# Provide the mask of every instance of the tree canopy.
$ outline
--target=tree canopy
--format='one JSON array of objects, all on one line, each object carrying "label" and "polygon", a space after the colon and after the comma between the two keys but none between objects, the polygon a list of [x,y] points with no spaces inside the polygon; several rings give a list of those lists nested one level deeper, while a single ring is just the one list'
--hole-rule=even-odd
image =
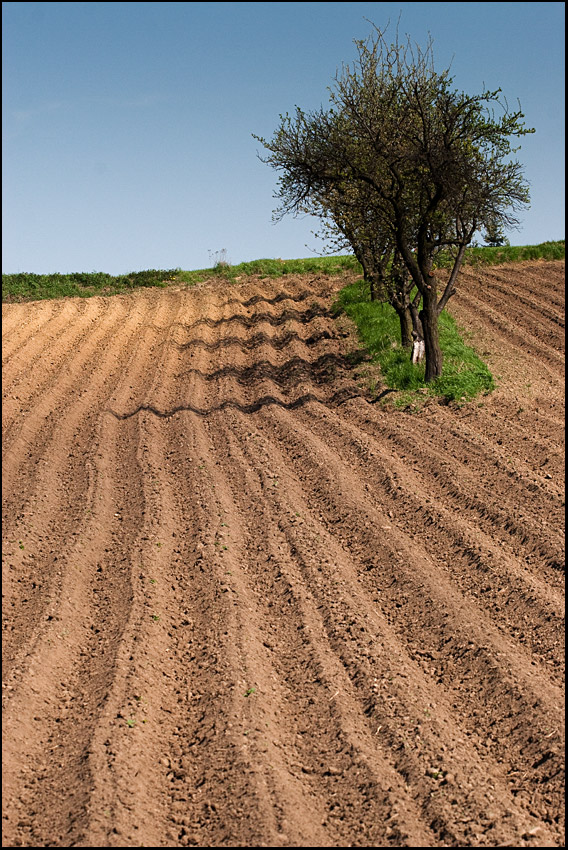
[{"label": "tree canopy", "polygon": [[[269,153],[262,160],[279,171],[276,217],[307,212],[320,217],[331,239],[346,240],[361,263],[373,290],[393,303],[401,293],[407,311],[411,313],[410,291],[415,286],[421,308],[412,321],[425,342],[427,382],[442,373],[442,357],[438,337],[438,316],[455,291],[456,279],[466,248],[480,229],[495,232],[518,225],[517,212],[529,203],[529,192],[511,140],[534,131],[525,127],[520,109],[512,111],[498,89],[471,95],[454,88],[450,68],[436,72],[431,40],[424,49],[408,41],[388,44],[384,32],[375,27],[367,41],[355,41],[358,57],[352,66],[344,65],[329,90],[329,107],[307,113],[296,106],[295,116],[283,115],[271,141],[255,135]],[[440,294],[432,271],[435,254],[442,250],[453,252],[454,264]]]}]

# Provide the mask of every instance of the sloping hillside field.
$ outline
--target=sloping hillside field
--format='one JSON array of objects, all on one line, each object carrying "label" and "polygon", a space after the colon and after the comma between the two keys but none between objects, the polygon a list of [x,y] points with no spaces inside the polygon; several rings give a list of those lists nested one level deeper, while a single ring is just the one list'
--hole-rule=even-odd
[{"label": "sloping hillside field", "polygon": [[355,337],[329,311],[343,278],[286,277],[133,292],[129,295],[3,305],[3,366],[4,739],[3,846],[563,846],[563,607],[564,263],[541,261],[464,271],[450,309],[496,377],[497,391],[458,408],[427,400],[423,408],[400,410],[372,401]]}]

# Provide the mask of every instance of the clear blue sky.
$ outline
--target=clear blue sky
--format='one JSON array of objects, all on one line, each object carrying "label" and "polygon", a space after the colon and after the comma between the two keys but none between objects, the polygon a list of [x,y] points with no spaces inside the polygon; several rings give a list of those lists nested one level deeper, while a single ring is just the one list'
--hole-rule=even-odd
[{"label": "clear blue sky", "polygon": [[522,215],[521,231],[509,233],[511,244],[530,244],[564,238],[564,3],[554,2],[416,2],[412,3],[306,2],[227,3],[3,2],[3,272],[105,271],[114,274],[150,268],[204,269],[222,248],[231,263],[261,258],[308,257],[318,244],[311,234],[316,221],[289,217],[277,225],[271,222],[277,174],[256,157],[263,150],[250,134],[271,137],[281,115],[298,105],[308,110],[327,104],[328,88],[338,67],[356,57],[353,39],[367,37],[372,29],[366,18],[383,27],[389,20],[421,45],[431,33],[438,70],[451,63],[456,87],[474,93],[501,87],[513,107],[519,98],[528,126],[536,127],[536,135],[525,137],[518,155],[531,187],[532,207]]}]

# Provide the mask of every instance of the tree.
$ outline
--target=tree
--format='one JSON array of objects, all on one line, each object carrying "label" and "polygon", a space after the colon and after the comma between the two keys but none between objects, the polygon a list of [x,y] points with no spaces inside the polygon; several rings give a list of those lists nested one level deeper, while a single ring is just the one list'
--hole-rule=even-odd
[{"label": "tree", "polygon": [[408,348],[412,347],[413,331],[417,336],[422,337],[418,309],[421,298],[419,291],[411,298],[413,283],[402,261],[391,234],[384,226],[381,216],[372,207],[368,187],[346,184],[330,191],[304,208],[313,215],[319,215],[323,224],[322,232],[315,235],[325,239],[332,254],[350,247],[362,267],[365,281],[369,284],[371,300],[387,300],[399,316],[402,346]]},{"label": "tree", "polygon": [[[439,343],[438,318],[455,289],[465,251],[478,230],[491,226],[509,228],[519,224],[514,213],[530,202],[520,163],[509,158],[516,150],[510,140],[535,131],[525,128],[522,111],[510,111],[499,89],[472,96],[453,88],[449,70],[435,72],[431,41],[424,50],[410,42],[389,44],[377,27],[367,41],[355,41],[359,57],[352,67],[344,65],[330,90],[330,107],[305,114],[298,106],[294,118],[284,115],[271,141],[255,136],[270,154],[262,160],[280,172],[276,219],[288,213],[314,212],[331,221],[351,245],[356,257],[376,239],[373,250],[386,269],[404,269],[421,300],[420,319],[426,354],[426,382],[442,374],[442,355]],[[433,266],[436,254],[445,249],[454,258],[448,279],[440,294]],[[380,279],[379,265],[372,266]]]},{"label": "tree", "polygon": [[484,241],[488,247],[500,247],[510,245],[509,241],[506,237],[503,228],[500,224],[493,222],[489,222],[486,226],[483,236]]}]

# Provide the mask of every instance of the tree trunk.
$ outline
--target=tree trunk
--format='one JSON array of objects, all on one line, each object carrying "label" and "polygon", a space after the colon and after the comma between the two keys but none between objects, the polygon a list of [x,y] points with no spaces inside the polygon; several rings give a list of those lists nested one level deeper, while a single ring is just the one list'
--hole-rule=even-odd
[{"label": "tree trunk", "polygon": [[408,305],[401,307],[393,305],[400,321],[401,337],[401,343],[404,348],[411,348],[413,343],[412,333],[413,327],[412,316]]},{"label": "tree trunk", "polygon": [[425,382],[428,383],[442,374],[443,357],[439,341],[438,313],[436,301],[435,297],[433,300],[423,301],[423,307],[419,315],[422,325],[425,347],[426,364],[425,371]]},{"label": "tree trunk", "polygon": [[413,329],[418,339],[423,340],[424,336],[422,325],[419,314],[419,311],[416,305],[411,300],[409,307],[412,319],[412,323]]}]

